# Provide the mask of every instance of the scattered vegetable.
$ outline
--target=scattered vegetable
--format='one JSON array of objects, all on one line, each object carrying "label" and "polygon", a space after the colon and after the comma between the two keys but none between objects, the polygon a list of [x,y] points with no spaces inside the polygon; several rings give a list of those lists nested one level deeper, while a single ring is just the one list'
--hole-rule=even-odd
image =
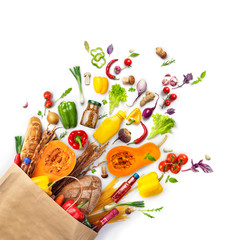
[{"label": "scattered vegetable", "polygon": [[79,66],[73,67],[73,69],[69,68],[71,69],[69,69],[73,75],[76,79],[79,87],[80,93],[80,103],[83,104],[84,104],[84,99],[82,87],[81,78],[80,67]]},{"label": "scattered vegetable", "polygon": [[127,100],[127,93],[125,89],[126,88],[121,87],[120,84],[115,84],[113,85],[112,86],[110,91],[109,89],[109,110],[110,108],[109,113],[111,113],[114,109],[115,107],[119,105],[119,102],[126,102]]},{"label": "scattered vegetable", "polygon": [[136,210],[136,207],[129,207],[125,209],[125,213],[129,215],[130,214]]},{"label": "scattered vegetable", "polygon": [[156,50],[156,54],[162,58],[162,59],[166,58],[167,54],[164,50],[163,52],[163,49],[161,47],[157,47]]},{"label": "scattered vegetable", "polygon": [[65,91],[60,97],[60,98],[55,101],[55,103],[69,94],[72,90],[72,88],[69,88],[66,90]]},{"label": "scattered vegetable", "polygon": [[172,149],[164,148],[163,151],[166,152],[172,152],[173,150]]},{"label": "scattered vegetable", "polygon": [[202,80],[206,75],[206,71],[205,71],[201,73],[200,77],[196,78],[198,79],[192,82],[193,85],[197,84],[202,81]]},{"label": "scattered vegetable", "polygon": [[45,104],[45,108],[51,108],[53,106],[53,102],[50,100],[46,100]]},{"label": "scattered vegetable", "polygon": [[59,121],[59,115],[58,114],[54,112],[50,112],[50,109],[47,116],[47,120],[49,124],[53,124],[56,125]]},{"label": "scattered vegetable", "polygon": [[119,74],[121,71],[122,70],[120,66],[115,66],[114,70],[115,74]]},{"label": "scattered vegetable", "polygon": [[84,41],[84,45],[86,50],[87,50],[88,53],[90,49],[88,42],[86,41]]},{"label": "scattered vegetable", "polygon": [[125,128],[121,128],[118,133],[118,138],[111,144],[114,144],[117,140],[121,140],[122,142],[127,143],[131,140],[131,132],[127,131],[129,130]]},{"label": "scattered vegetable", "polygon": [[15,141],[16,149],[16,153],[21,153],[23,144],[22,137],[23,136],[15,136]]},{"label": "scattered vegetable", "polygon": [[122,83],[126,85],[127,84],[133,85],[135,82],[135,77],[131,75],[127,78],[128,77],[124,77],[122,81],[124,82]]},{"label": "scattered vegetable", "polygon": [[171,89],[176,89],[181,87],[185,84],[189,84],[192,79],[193,81],[193,77],[192,73],[190,73],[186,75],[183,75],[184,77],[183,83],[180,85],[174,88]]},{"label": "scattered vegetable", "polygon": [[158,134],[160,134],[162,135],[166,133],[170,133],[171,132],[171,128],[175,126],[175,121],[171,118],[168,116],[156,113],[157,114],[152,115],[153,119],[154,126],[153,126],[149,135],[147,138],[147,139],[151,139],[152,138]]},{"label": "scattered vegetable", "polygon": [[154,100],[155,96],[155,94],[149,91],[146,91],[145,96],[145,98],[144,96],[140,102],[140,105],[141,107],[145,105],[147,103],[153,100]]},{"label": "scattered vegetable", "polygon": [[60,116],[60,119],[62,123],[64,128],[67,129],[73,128],[77,126],[77,111],[76,106],[74,102],[66,102],[64,101],[60,103],[58,107],[58,111]]},{"label": "scattered vegetable", "polygon": [[143,79],[142,79],[137,83],[136,87],[138,94],[137,98],[133,101],[132,105],[128,106],[131,107],[132,107],[136,101],[142,94],[143,93],[146,91],[147,87],[147,82]]},{"label": "scattered vegetable", "polygon": [[61,139],[65,137],[68,133],[69,132],[65,131],[61,133],[59,139]]},{"label": "scattered vegetable", "polygon": [[17,153],[14,159],[14,163],[20,167],[21,163],[20,153]]},{"label": "scattered vegetable", "polygon": [[163,93],[168,94],[170,92],[170,88],[168,87],[164,87],[163,89]]},{"label": "scattered vegetable", "polygon": [[106,169],[106,167],[107,166],[103,165],[101,167],[101,177],[103,178],[107,178],[108,176]]},{"label": "scattered vegetable", "polygon": [[171,166],[171,165],[166,162],[166,161],[162,161],[160,162],[158,167],[161,172],[166,172],[170,170]]},{"label": "scattered vegetable", "polygon": [[108,103],[106,99],[102,100],[103,105],[106,105]]},{"label": "scattered vegetable", "polygon": [[38,111],[37,115],[41,117],[42,118],[43,118],[43,114],[41,110],[38,110]]},{"label": "scattered vegetable", "polygon": [[159,95],[156,93],[155,93],[158,97],[156,101],[155,106],[152,108],[145,108],[142,113],[142,116],[147,119],[148,118],[151,116],[157,105],[159,99]]},{"label": "scattered vegetable", "polygon": [[96,172],[96,169],[94,168],[88,170],[91,171],[92,175],[93,174]]},{"label": "scattered vegetable", "polygon": [[175,174],[178,174],[179,173],[181,169],[181,165],[177,163],[178,164],[173,164],[170,169],[171,172]]},{"label": "scattered vegetable", "polygon": [[55,200],[56,203],[60,206],[62,206],[65,200],[65,198],[63,194],[60,194]]},{"label": "scattered vegetable", "polygon": [[175,113],[175,109],[171,108],[167,109],[168,110],[164,113],[166,114],[173,115]]},{"label": "scattered vegetable", "polygon": [[142,135],[138,138],[134,140],[134,141],[127,144],[127,145],[134,144],[138,144],[144,140],[146,139],[144,138],[146,138],[148,133],[147,128],[142,122],[143,121],[140,122],[142,126],[144,131]]},{"label": "scattered vegetable", "polygon": [[76,150],[83,149],[85,146],[88,140],[88,136],[86,132],[82,130],[75,130],[70,133],[68,138],[68,142],[72,148]]},{"label": "scattered vegetable", "polygon": [[103,77],[94,77],[93,79],[93,83],[94,89],[96,93],[105,94],[107,92],[109,83],[107,78]]},{"label": "scattered vegetable", "polygon": [[141,112],[139,108],[135,108],[127,117],[126,119],[130,122],[125,124],[128,125],[130,125],[134,123],[135,124],[139,124],[141,120]]},{"label": "scattered vegetable", "polygon": [[166,66],[176,62],[175,59],[171,59],[171,60],[166,61],[160,66]]},{"label": "scattered vegetable", "polygon": [[46,93],[45,91],[43,95],[46,100],[50,100],[52,96],[52,94],[48,91],[46,91]]},{"label": "scattered vegetable", "polygon": [[84,72],[85,81],[85,85],[90,85],[91,72],[90,74],[90,72],[86,72],[85,74]]},{"label": "scattered vegetable", "polygon": [[118,79],[117,79],[115,75],[110,74],[110,68],[113,63],[117,61],[118,61],[118,59],[114,59],[112,60],[108,63],[108,64],[106,68],[106,75],[111,79],[116,80],[120,80]]},{"label": "scattered vegetable", "polygon": [[211,160],[211,157],[210,156],[206,154],[205,157],[206,160]]},{"label": "scattered vegetable", "polygon": [[26,102],[26,103],[23,107],[23,108],[27,108],[28,106],[28,102]]},{"label": "scattered vegetable", "polygon": [[165,86],[169,84],[170,80],[169,80],[165,78],[165,79],[162,80],[162,84]]},{"label": "scattered vegetable", "polygon": [[176,154],[172,153],[169,153],[166,158],[166,162],[169,163],[173,163],[177,162],[178,158],[177,158]]},{"label": "scattered vegetable", "polygon": [[50,180],[48,176],[44,175],[44,176],[42,175],[40,176],[31,178],[32,181],[37,185],[50,196],[52,195],[52,190],[53,189],[49,188]]},{"label": "scattered vegetable", "polygon": [[135,92],[137,90],[135,88],[131,87],[127,90],[130,92]]},{"label": "scattered vegetable", "polygon": [[93,48],[90,52],[93,57],[91,61],[92,64],[98,68],[102,68],[106,63],[105,54],[102,49],[103,48],[97,47],[99,48],[94,49]]},{"label": "scattered vegetable", "polygon": [[107,51],[107,52],[109,55],[110,57],[110,55],[113,51],[113,45],[112,44],[108,46]]},{"label": "scattered vegetable", "polygon": [[127,206],[142,207],[140,208],[145,207],[144,201],[135,201],[133,202],[122,203],[112,204],[104,206],[104,210],[106,211],[110,211],[112,209],[116,207],[123,206]]},{"label": "scattered vegetable", "polygon": [[179,156],[178,154],[177,161],[180,165],[185,165],[188,161],[188,156],[184,154],[180,154]]},{"label": "scattered vegetable", "polygon": [[[124,61],[125,66],[130,67],[131,67],[132,61],[130,58],[126,58]],[[133,52],[133,54],[134,54],[134,53]],[[131,55],[132,55],[132,54],[131,53]]]},{"label": "scattered vegetable", "polygon": [[137,210],[140,211],[146,216],[150,218],[156,218],[148,213],[146,212],[155,212],[153,211],[158,212],[160,211],[164,208],[162,207],[160,208],[155,209],[141,210]]},{"label": "scattered vegetable", "polygon": [[167,179],[166,177],[165,183],[169,182],[172,183],[176,183],[179,181],[175,178],[169,176],[171,175],[168,175]]},{"label": "scattered vegetable", "polygon": [[193,160],[191,160],[192,166],[192,167],[186,170],[182,170],[182,172],[188,171],[191,170],[194,172],[198,172],[200,171],[196,168],[200,168],[204,171],[202,172],[209,173],[213,172],[212,168],[207,164],[205,164],[204,165],[203,160],[201,160],[197,163],[195,163],[194,165]]},{"label": "scattered vegetable", "polygon": [[178,82],[177,78],[175,77],[177,76],[173,76],[172,78],[171,76],[170,83],[171,86],[176,86]]}]

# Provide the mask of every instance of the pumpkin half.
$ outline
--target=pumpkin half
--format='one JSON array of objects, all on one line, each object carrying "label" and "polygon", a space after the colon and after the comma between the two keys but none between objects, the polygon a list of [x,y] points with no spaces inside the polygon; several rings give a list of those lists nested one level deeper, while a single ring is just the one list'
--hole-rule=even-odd
[{"label": "pumpkin half", "polygon": [[66,176],[70,174],[74,168],[76,163],[76,156],[73,150],[69,148],[66,144],[61,141],[57,140],[53,141],[52,141],[43,147],[39,155],[39,157],[32,177],[43,176],[45,176],[44,175],[49,177],[51,182],[52,182],[62,177]]},{"label": "pumpkin half", "polygon": [[108,169],[111,174],[118,177],[122,177],[130,175],[134,173],[140,168],[150,164],[156,161],[160,158],[161,154],[161,153],[158,147],[153,143],[149,142],[137,148],[130,147],[126,146],[119,146],[114,148],[109,151],[106,157],[108,166]]}]

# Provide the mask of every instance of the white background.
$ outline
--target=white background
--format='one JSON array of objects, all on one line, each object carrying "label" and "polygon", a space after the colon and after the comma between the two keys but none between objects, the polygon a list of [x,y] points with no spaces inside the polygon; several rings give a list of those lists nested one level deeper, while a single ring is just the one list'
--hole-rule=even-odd
[{"label": "white background", "polygon": [[[148,83],[148,90],[161,92],[161,79],[167,72],[177,76],[182,81],[183,75],[192,72],[195,79],[205,69],[207,74],[203,82],[193,86],[187,85],[174,91],[179,97],[172,105],[177,111],[172,117],[176,120],[176,125],[164,146],[173,148],[176,153],[185,153],[196,162],[204,158],[206,153],[213,159],[209,163],[215,172],[210,174],[187,172],[175,175],[179,182],[175,184],[161,182],[165,191],[157,196],[145,199],[146,208],[164,207],[160,213],[155,213],[155,219],[150,219],[139,212],[134,213],[126,222],[106,225],[96,239],[124,240],[130,238],[137,239],[202,239],[217,238],[230,239],[229,223],[230,211],[230,153],[230,86],[230,15],[228,1],[134,1],[41,1],[16,1],[8,0],[0,3],[0,73],[1,89],[0,100],[1,104],[0,177],[12,164],[15,154],[14,136],[25,134],[28,121],[31,116],[36,115],[38,110],[43,110],[43,91],[50,90],[56,100],[66,88],[73,87],[72,93],[65,99],[76,101],[80,119],[85,106],[79,105],[79,90],[76,82],[68,69],[77,65],[81,66],[82,74],[88,70],[94,76],[105,76],[105,67],[100,70],[92,66],[90,62],[91,58],[82,44],[86,39],[92,49],[100,46],[106,51],[107,46],[112,43],[115,50],[109,59],[107,55],[107,61],[114,58],[120,58],[119,65],[123,66],[123,59],[127,57],[129,49],[133,48],[141,55],[133,60],[133,68],[122,71],[120,78],[133,74],[137,80],[144,78]],[[167,67],[160,67],[162,60],[154,53],[157,46],[163,47],[168,53],[169,58],[175,58],[177,62]],[[95,94],[92,86],[83,85],[85,98],[100,101],[108,97]],[[141,174],[156,171],[159,175],[158,162],[137,171]],[[133,140],[141,134],[141,126],[130,127]],[[143,200],[136,191],[127,196],[128,201]],[[163,136],[158,136],[150,140],[157,144],[162,140]],[[132,101],[137,93],[129,93],[128,103]],[[101,107],[101,114],[108,111],[108,105]],[[85,129],[90,135],[94,132],[79,125],[77,129]],[[103,187],[113,178],[110,174],[108,179],[103,181]],[[150,130],[152,123],[151,119],[146,123]],[[22,107],[28,100],[29,105],[26,109]],[[43,127],[45,130],[47,122],[43,118]],[[156,112],[163,113],[158,105]],[[57,111],[57,103],[51,110]],[[162,153],[161,159],[164,160],[166,154]],[[98,169],[95,175],[100,175],[100,169]],[[121,183],[128,178],[120,179]],[[104,155],[99,161],[106,159]],[[110,79],[110,85],[115,83]],[[146,106],[153,106],[152,102]],[[76,151],[77,156],[81,153]]]}]

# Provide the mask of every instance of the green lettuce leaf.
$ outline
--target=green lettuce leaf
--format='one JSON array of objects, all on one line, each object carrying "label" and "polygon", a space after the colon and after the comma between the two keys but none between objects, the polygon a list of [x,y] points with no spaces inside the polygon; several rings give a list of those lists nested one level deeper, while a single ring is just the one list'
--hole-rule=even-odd
[{"label": "green lettuce leaf", "polygon": [[115,84],[113,85],[112,86],[110,91],[109,89],[109,112],[111,113],[114,109],[115,107],[119,105],[120,102],[126,102],[127,100],[127,93],[125,89],[126,88],[121,87],[120,84]]},{"label": "green lettuce leaf", "polygon": [[175,121],[171,118],[169,116],[156,113],[157,114],[152,115],[154,126],[153,126],[149,135],[147,138],[148,139],[152,138],[158,134],[162,134],[169,133],[171,132],[171,128],[175,126]]}]

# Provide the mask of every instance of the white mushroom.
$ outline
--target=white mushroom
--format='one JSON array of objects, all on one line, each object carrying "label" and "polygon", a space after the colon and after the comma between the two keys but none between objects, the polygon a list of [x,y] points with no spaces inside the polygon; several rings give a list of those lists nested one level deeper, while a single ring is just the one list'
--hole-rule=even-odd
[{"label": "white mushroom", "polygon": [[90,81],[91,73],[87,72],[84,74],[85,80],[85,85],[90,85]]}]

